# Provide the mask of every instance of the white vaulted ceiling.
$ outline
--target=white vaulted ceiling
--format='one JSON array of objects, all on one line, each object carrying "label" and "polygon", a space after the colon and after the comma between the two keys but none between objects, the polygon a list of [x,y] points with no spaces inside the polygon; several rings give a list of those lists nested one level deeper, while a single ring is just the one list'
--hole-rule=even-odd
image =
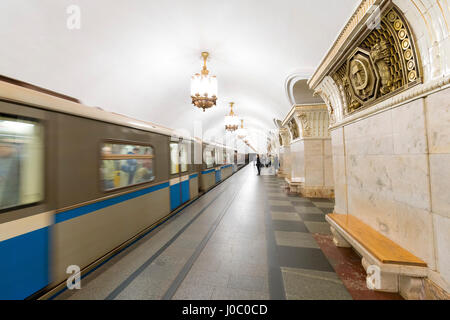
[{"label": "white vaulted ceiling", "polygon": [[[291,107],[284,87],[286,78],[296,72],[311,74],[335,39],[337,35],[358,4],[357,0],[137,0],[1,0],[0,5],[0,74],[24,81],[78,98],[85,104],[174,128],[184,128],[192,132],[195,119],[202,122],[204,131],[216,134],[223,133],[223,117],[228,111],[228,101],[234,101],[236,114],[245,119],[246,126],[264,133],[274,128],[273,118],[283,119]],[[190,76],[201,69],[201,51],[210,51],[208,69],[218,77],[219,87],[218,106],[204,112],[195,109],[190,100]],[[81,8],[81,30],[70,30],[66,28],[67,7],[74,4]]]}]

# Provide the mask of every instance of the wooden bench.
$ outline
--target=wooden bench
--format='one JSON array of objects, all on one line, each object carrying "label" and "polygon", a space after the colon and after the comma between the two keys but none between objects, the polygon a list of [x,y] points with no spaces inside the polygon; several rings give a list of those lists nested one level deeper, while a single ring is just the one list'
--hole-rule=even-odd
[{"label": "wooden bench", "polygon": [[400,292],[408,298],[417,298],[420,293],[422,278],[426,277],[428,270],[425,262],[355,217],[348,214],[327,214],[326,219],[330,224],[334,242],[337,247],[353,247],[362,257],[362,264],[367,273],[367,284],[370,289],[391,292]]}]

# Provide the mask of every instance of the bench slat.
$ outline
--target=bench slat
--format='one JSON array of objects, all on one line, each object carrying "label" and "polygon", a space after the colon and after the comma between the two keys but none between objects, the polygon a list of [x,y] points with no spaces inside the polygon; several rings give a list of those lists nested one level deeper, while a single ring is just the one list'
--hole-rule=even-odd
[{"label": "bench slat", "polygon": [[372,228],[353,216],[348,214],[328,214],[328,216],[364,247],[367,250],[381,262],[387,264],[396,264],[427,267],[426,263]]}]

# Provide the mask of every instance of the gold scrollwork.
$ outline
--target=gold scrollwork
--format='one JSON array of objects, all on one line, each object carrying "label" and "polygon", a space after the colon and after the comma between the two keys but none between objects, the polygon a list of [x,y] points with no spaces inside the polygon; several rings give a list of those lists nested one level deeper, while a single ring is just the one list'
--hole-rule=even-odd
[{"label": "gold scrollwork", "polygon": [[345,109],[343,114],[347,115],[365,106],[372,104],[387,95],[400,92],[421,81],[421,71],[413,36],[402,13],[392,4],[383,14],[379,28],[369,31],[366,35],[341,64],[331,76],[343,94]]}]

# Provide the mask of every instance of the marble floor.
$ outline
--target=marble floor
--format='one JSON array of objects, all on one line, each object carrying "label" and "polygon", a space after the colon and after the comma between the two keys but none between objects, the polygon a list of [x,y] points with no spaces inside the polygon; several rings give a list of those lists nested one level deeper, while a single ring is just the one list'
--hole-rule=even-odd
[{"label": "marble floor", "polygon": [[306,299],[310,300],[329,299],[397,299],[398,295],[387,295],[370,291],[365,288],[364,271],[360,265],[360,260],[352,250],[336,248],[332,243],[328,224],[325,220],[325,214],[333,211],[333,201],[329,199],[308,199],[286,193],[284,181],[274,175],[273,169],[263,169],[260,176],[256,176],[256,167],[249,165],[201,197],[165,223],[82,278],[80,290],[65,290],[52,299],[235,299]]}]

